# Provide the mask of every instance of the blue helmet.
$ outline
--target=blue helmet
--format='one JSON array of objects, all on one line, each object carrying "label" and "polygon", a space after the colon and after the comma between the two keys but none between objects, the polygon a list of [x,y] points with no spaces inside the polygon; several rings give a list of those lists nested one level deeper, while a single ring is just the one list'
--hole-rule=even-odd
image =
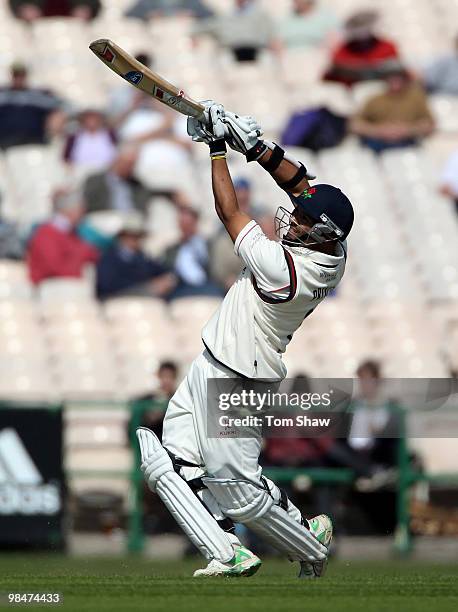
[{"label": "blue helmet", "polygon": [[331,229],[340,241],[345,240],[350,232],[354,221],[354,212],[352,204],[346,195],[339,189],[333,186],[326,184],[319,184],[306,190],[298,196],[289,195],[294,206],[300,208],[304,213],[318,224],[316,227],[319,231],[320,225],[324,225],[325,233],[330,233]]}]

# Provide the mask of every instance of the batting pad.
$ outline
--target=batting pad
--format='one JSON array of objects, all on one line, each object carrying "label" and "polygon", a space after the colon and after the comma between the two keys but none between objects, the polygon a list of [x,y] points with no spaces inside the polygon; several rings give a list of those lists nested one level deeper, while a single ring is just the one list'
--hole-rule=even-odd
[{"label": "batting pad", "polygon": [[148,429],[143,427],[137,429],[136,434],[140,446],[142,461],[141,467],[147,483],[151,490],[156,491],[178,524],[193,543],[207,559],[216,559],[224,563],[230,561],[235,554],[230,540],[225,532],[221,529],[216,521],[197,498],[187,483],[174,471],[171,459],[155,434]]},{"label": "batting pad", "polygon": [[266,489],[244,480],[217,479],[207,477],[202,480],[218,502],[225,515],[237,522],[242,522],[287,556],[292,560],[317,562],[325,559],[327,555],[327,549],[302,524],[295,520],[282,508],[278,505]]}]

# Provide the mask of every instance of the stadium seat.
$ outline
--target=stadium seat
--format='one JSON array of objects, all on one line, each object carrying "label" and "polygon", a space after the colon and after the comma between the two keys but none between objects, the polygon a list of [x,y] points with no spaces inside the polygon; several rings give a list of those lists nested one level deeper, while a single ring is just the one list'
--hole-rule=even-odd
[{"label": "stadium seat", "polygon": [[170,313],[176,332],[177,343],[180,348],[179,356],[181,364],[189,364],[203,349],[203,345],[201,339],[201,331],[203,327],[217,309],[221,302],[220,298],[206,297],[191,297],[174,300],[170,306]]},{"label": "stadium seat", "polygon": [[445,133],[451,133],[456,135],[458,132],[458,100],[453,96],[435,94],[431,98],[431,103],[438,130]]},{"label": "stadium seat", "polygon": [[23,299],[31,299],[33,292],[32,286],[28,278],[27,268],[23,262],[19,262],[4,260],[0,261],[0,300]]},{"label": "stadium seat", "polygon": [[63,184],[66,174],[61,160],[57,152],[50,146],[31,145],[27,146],[11,147],[5,155],[6,167],[9,176],[10,188],[15,197],[16,211],[12,219],[18,223],[28,228],[33,224],[43,221],[51,212],[51,195],[55,189]]},{"label": "stadium seat", "polygon": [[74,301],[84,301],[93,299],[94,289],[93,285],[89,279],[77,279],[64,278],[60,279],[49,279],[41,282],[38,288],[39,299],[43,302],[52,302],[59,301],[63,302]]}]

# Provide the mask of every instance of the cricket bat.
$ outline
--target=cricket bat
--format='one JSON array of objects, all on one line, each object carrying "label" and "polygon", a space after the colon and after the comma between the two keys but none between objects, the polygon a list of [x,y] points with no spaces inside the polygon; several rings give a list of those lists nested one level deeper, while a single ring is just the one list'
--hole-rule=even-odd
[{"label": "cricket bat", "polygon": [[204,106],[187,96],[184,92],[138,61],[123,49],[108,39],[99,39],[93,42],[88,46],[100,60],[114,72],[138,89],[148,94],[164,104],[185,115],[197,118],[205,122],[204,111]]}]

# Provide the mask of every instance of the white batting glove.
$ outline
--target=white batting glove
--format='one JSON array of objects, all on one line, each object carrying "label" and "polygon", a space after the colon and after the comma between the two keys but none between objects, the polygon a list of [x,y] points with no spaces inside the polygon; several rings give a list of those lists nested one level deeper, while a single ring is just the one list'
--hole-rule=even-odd
[{"label": "white batting glove", "polygon": [[207,129],[206,125],[197,119],[193,117],[188,117],[187,124],[187,130],[188,134],[194,142],[204,142],[209,145],[213,141],[214,137],[211,131]]},{"label": "white batting glove", "polygon": [[201,102],[205,107],[204,116],[205,114],[205,122],[199,120],[193,117],[188,117],[187,127],[188,135],[196,142],[204,142],[209,144],[215,140],[224,138],[226,131],[224,121],[224,116],[225,112],[223,106],[211,100]]},{"label": "white batting glove", "polygon": [[231,149],[246,155],[248,151],[254,147],[263,133],[261,127],[255,118],[251,116],[240,116],[227,110],[225,113],[226,141]]}]

